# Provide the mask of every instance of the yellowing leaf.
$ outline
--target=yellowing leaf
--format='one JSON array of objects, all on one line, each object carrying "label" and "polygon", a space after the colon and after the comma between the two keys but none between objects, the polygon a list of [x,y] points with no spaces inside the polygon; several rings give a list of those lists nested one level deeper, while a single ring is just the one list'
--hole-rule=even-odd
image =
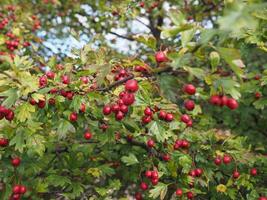
[{"label": "yellowing leaf", "polygon": [[21,122],[27,121],[26,120],[31,118],[31,114],[35,112],[35,107],[28,103],[25,103],[17,107],[16,112],[16,118]]},{"label": "yellowing leaf", "polygon": [[226,192],[227,188],[225,185],[221,184],[219,184],[216,188],[217,192],[222,192],[222,193]]},{"label": "yellowing leaf", "polygon": [[95,177],[100,177],[101,173],[101,171],[97,168],[89,168],[87,171],[87,173],[93,175]]}]

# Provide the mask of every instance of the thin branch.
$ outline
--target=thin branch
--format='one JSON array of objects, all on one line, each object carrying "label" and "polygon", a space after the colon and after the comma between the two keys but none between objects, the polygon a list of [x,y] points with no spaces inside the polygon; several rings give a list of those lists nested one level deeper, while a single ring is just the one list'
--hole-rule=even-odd
[{"label": "thin branch", "polygon": [[152,28],[151,27],[151,26],[147,25],[149,24],[146,24],[139,19],[137,18],[134,19],[145,26],[150,29],[150,32]]},{"label": "thin branch", "polygon": [[124,39],[131,41],[135,41],[134,38],[133,38],[129,36],[124,36],[114,32],[110,31],[109,33],[121,38]]}]

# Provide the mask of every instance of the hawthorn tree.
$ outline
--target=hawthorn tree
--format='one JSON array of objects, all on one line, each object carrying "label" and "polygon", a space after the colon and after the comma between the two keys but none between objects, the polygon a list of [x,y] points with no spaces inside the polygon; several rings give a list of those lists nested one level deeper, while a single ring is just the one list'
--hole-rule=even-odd
[{"label": "hawthorn tree", "polygon": [[[262,0],[245,2],[236,0],[189,0],[131,1],[39,0],[35,1],[3,0],[0,4],[0,120],[0,199],[6,200],[31,199],[91,199],[167,199],[230,199],[267,200],[266,122],[267,88],[266,24],[267,16],[267,4]],[[69,57],[63,48],[70,36],[80,42],[84,40],[88,43],[79,49],[73,49]],[[130,45],[129,52],[122,52],[117,46]],[[51,48],[48,41],[61,49]]]}]

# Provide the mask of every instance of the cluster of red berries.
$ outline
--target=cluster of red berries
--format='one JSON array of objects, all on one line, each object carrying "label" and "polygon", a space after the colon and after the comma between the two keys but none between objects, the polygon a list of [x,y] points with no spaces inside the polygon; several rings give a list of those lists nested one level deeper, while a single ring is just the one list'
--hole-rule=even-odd
[{"label": "cluster of red berries", "polygon": [[239,105],[237,101],[236,100],[232,98],[228,98],[227,96],[223,95],[213,95],[212,97],[211,95],[209,102],[213,105],[218,106],[222,106],[220,107],[226,106],[232,110],[233,110],[237,109]]},{"label": "cluster of red berries", "polygon": [[30,104],[32,105],[36,105],[39,107],[37,108],[43,109],[46,105],[46,100],[39,100],[37,101],[39,102],[35,101],[32,97],[29,101]]},{"label": "cluster of red berries", "polygon": [[9,200],[20,200],[23,195],[27,192],[27,188],[23,185],[16,185],[14,186],[13,186],[12,190],[12,194],[9,198]]},{"label": "cluster of red berries", "polygon": [[37,18],[38,17],[34,15],[31,17],[33,21],[33,28],[32,26],[33,31],[37,30],[41,28],[41,21]]},{"label": "cluster of red berries", "polygon": [[3,106],[0,106],[0,120],[2,120],[4,118],[9,121],[12,121],[14,118],[14,112],[12,110],[7,108]]},{"label": "cluster of red berries", "polygon": [[173,146],[174,150],[178,150],[178,149],[182,148],[186,149],[190,147],[190,142],[185,139],[179,140],[181,139],[177,139],[174,144]]},{"label": "cluster of red berries", "polygon": [[138,83],[135,79],[130,79],[132,80],[128,80],[125,84],[125,90],[123,91],[119,94],[119,98],[116,104],[110,105],[106,105],[104,106],[102,111],[104,115],[109,115],[113,112],[115,115],[116,120],[121,121],[126,115],[128,111],[128,106],[132,105],[134,103],[135,99],[134,93],[139,90]]},{"label": "cluster of red berries", "polygon": [[5,43],[7,48],[11,51],[13,51],[18,48],[19,44],[19,38],[15,38],[11,40],[6,40],[6,42]]},{"label": "cluster of red berries", "polygon": [[117,81],[121,80],[129,76],[130,76],[130,75],[127,70],[119,68],[115,68],[117,69],[113,69],[112,72],[117,74],[114,76],[114,80]]},{"label": "cluster of red berries", "polygon": [[[176,196],[181,197],[183,196],[183,190],[180,188],[176,189],[176,193],[175,191]],[[188,199],[193,199],[194,195],[191,191],[188,191],[186,194]]]},{"label": "cluster of red berries", "polygon": [[0,30],[5,28],[5,26],[9,23],[9,19],[7,18],[3,18],[0,22]]},{"label": "cluster of red berries", "polygon": [[[157,1],[153,2],[147,9],[147,12],[150,13],[151,11],[159,6],[159,1]],[[139,6],[142,8],[146,7],[145,6],[145,1],[143,1],[139,3]]]},{"label": "cluster of red berries", "polygon": [[195,168],[197,169],[190,170],[189,175],[192,177],[199,177],[203,174],[203,170],[200,168]]},{"label": "cluster of red berries", "polygon": [[174,117],[172,113],[168,113],[162,110],[160,110],[158,114],[159,119],[164,120],[167,122],[170,122],[174,120]]}]

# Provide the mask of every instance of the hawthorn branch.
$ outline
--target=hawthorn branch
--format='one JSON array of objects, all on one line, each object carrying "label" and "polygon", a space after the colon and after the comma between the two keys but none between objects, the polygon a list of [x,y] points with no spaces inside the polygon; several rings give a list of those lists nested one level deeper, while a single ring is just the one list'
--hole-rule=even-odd
[{"label": "hawthorn branch", "polygon": [[124,39],[131,41],[135,41],[134,38],[133,38],[129,36],[124,36],[119,34],[112,31],[109,32],[109,33],[121,38]]},{"label": "hawthorn branch", "polygon": [[107,92],[108,91],[115,87],[116,87],[124,83],[129,80],[134,78],[134,76],[135,75],[131,74],[129,76],[125,78],[114,82],[108,86],[104,88],[98,88],[97,91]]}]

